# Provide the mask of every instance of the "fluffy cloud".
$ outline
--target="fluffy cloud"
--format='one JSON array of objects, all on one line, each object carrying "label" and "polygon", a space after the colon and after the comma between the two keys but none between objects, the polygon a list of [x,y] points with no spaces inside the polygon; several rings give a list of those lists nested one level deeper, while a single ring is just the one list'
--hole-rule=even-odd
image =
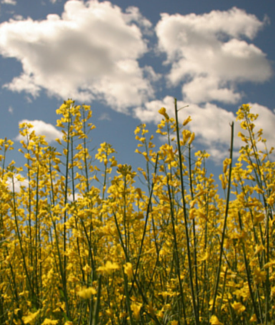
[{"label": "fluffy cloud", "polygon": [[75,199],[74,201],[73,195],[74,194],[69,194],[67,198],[70,202],[75,201],[77,201],[79,199],[83,198],[83,195],[78,193],[75,193]]},{"label": "fluffy cloud", "polygon": [[[31,128],[31,131],[35,131],[35,134],[38,135],[44,135],[47,142],[49,143],[54,142],[56,138],[57,138],[61,139],[63,134],[55,128],[52,124],[46,123],[44,121],[38,120],[28,120],[24,119],[26,120],[22,120],[19,122],[19,126],[22,123],[28,123],[32,124],[33,128]],[[19,134],[16,138],[17,141],[23,140],[24,138]]]},{"label": "fluffy cloud", "polygon": [[154,94],[147,71],[151,72],[151,79],[154,79],[154,73],[150,67],[141,68],[137,60],[147,52],[146,40],[143,39],[143,33],[150,31],[151,23],[140,14],[137,8],[129,7],[124,14],[119,7],[113,5],[109,2],[99,2],[95,0],[84,2],[80,0],[72,0],[65,3],[64,10],[61,16],[54,14],[48,15],[46,19],[41,21],[35,21],[30,18],[26,20],[4,22],[0,26],[0,52],[3,56],[17,58],[22,64],[23,71],[20,76],[16,76],[6,87],[13,91],[24,91],[37,97],[41,89],[45,89],[49,95],[59,96],[63,99],[72,98],[86,102],[95,99],[105,100],[112,107],[124,112],[128,106],[140,105]]},{"label": "fluffy cloud", "polygon": [[[255,126],[255,131],[257,131],[261,128],[263,130],[263,134],[262,138],[265,138],[267,141],[267,147],[271,149],[271,146],[275,147],[274,145],[275,143],[275,135],[274,131],[275,119],[275,109],[273,112],[269,109],[268,108],[257,103],[248,103],[251,107],[251,113],[255,114],[259,114],[259,115],[256,121],[254,122]],[[263,145],[258,149],[264,150],[264,149]]]},{"label": "fluffy cloud", "polygon": [[[188,124],[188,127],[191,131],[196,133],[196,137],[199,142],[210,147],[212,145],[216,146],[220,144],[229,143],[230,137],[230,131],[229,124],[235,120],[234,114],[213,104],[207,103],[203,108],[195,104],[188,104],[187,102],[179,101],[177,103],[178,109],[182,108],[179,112],[178,116],[181,123],[184,120],[190,115],[193,121]],[[144,108],[140,107],[134,110],[135,116],[143,122],[151,122],[158,123],[163,117],[157,112],[161,107],[165,107],[169,116],[175,117],[174,108],[174,98],[167,96],[161,101],[152,101],[147,103]]]},{"label": "fluffy cloud", "polygon": [[14,191],[18,193],[19,191],[20,193],[20,189],[23,185],[23,187],[28,187],[29,183],[27,179],[22,175],[18,173],[14,175],[14,186],[11,178],[8,178],[7,183],[8,189],[11,191],[13,191],[13,185],[14,187]]},{"label": "fluffy cloud", "polygon": [[[201,144],[211,154],[212,158],[218,162],[228,156],[228,150],[230,146],[230,125],[236,118],[233,113],[210,102],[217,101],[232,104],[239,102],[242,95],[236,88],[239,83],[247,81],[262,82],[268,79],[272,75],[271,65],[262,51],[248,41],[253,39],[265,23],[260,21],[253,15],[248,14],[244,11],[236,8],[224,12],[216,11],[201,15],[191,14],[185,16],[177,14],[173,15],[163,14],[155,29],[158,37],[158,49],[168,55],[165,64],[172,66],[167,77],[169,84],[174,87],[180,85],[182,86],[183,101],[178,101],[178,107],[186,107],[179,111],[179,120],[182,121],[190,115],[193,120],[187,127],[196,134],[196,141]],[[161,100],[148,101],[144,106],[137,107],[134,111],[135,117],[144,122],[158,123],[162,117],[156,112],[164,105],[169,115],[174,117],[174,99],[168,96]],[[251,112],[260,114],[255,127],[264,129],[264,136],[270,145],[275,141],[273,129],[275,114],[268,108],[255,103],[252,107]],[[237,135],[241,129],[239,123],[235,123],[234,145],[236,152],[243,144]]]},{"label": "fluffy cloud", "polygon": [[[183,101],[178,101],[177,104],[178,109],[182,108],[184,109],[179,110],[179,123],[183,122],[188,116],[191,116],[192,120],[186,127],[196,134],[196,141],[204,146],[207,152],[211,153],[212,159],[218,162],[228,156],[228,150],[230,146],[230,136],[231,130],[230,125],[233,121],[235,124],[234,131],[234,147],[237,152],[242,144],[243,145],[240,138],[237,135],[239,131],[245,132],[240,127],[239,123],[235,122],[236,117],[233,113],[208,102],[202,107],[195,104],[188,105],[188,103]],[[169,116],[174,116],[174,98],[167,96],[162,101],[158,100],[149,102],[143,107],[139,107],[134,110],[135,117],[146,123],[159,123],[162,118],[158,111],[161,107],[165,107]],[[256,103],[251,104],[251,112],[259,115],[258,119],[254,122],[255,126],[255,130],[263,129],[263,137],[267,139],[268,149],[275,141],[274,127],[275,123],[275,114],[267,108]],[[263,150],[263,147],[258,148]]]},{"label": "fluffy cloud", "polygon": [[236,103],[242,95],[234,90],[237,84],[245,81],[262,82],[268,79],[272,75],[271,66],[263,52],[253,44],[247,42],[252,40],[265,23],[258,20],[256,16],[249,14],[235,7],[227,11],[213,11],[202,15],[190,14],[185,16],[178,14],[173,15],[163,14],[155,29],[158,37],[158,48],[167,55],[166,63],[172,66],[167,80],[173,87],[185,82],[181,89],[185,101],[199,104],[215,100],[228,103]]},{"label": "fluffy cloud", "polygon": [[16,1],[14,0],[2,0],[1,3],[4,4],[16,5]]},{"label": "fluffy cloud", "polygon": [[100,115],[99,120],[106,120],[111,121],[111,119],[108,113],[104,113]]}]

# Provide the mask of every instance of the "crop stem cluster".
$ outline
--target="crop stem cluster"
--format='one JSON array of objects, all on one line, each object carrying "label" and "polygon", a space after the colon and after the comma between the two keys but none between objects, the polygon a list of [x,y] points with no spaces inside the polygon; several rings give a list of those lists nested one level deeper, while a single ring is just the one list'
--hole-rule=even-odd
[{"label": "crop stem cluster", "polygon": [[226,199],[220,198],[213,174],[207,175],[206,164],[209,154],[204,151],[192,152],[195,135],[186,126],[193,120],[189,117],[180,125],[176,98],[175,101],[175,117],[169,117],[164,107],[158,111],[163,116],[156,132],[168,140],[155,150],[154,135],[149,135],[145,124],[139,125],[134,132],[138,143],[136,152],[145,158],[145,167],[134,171],[130,165],[117,163],[114,147],[103,142],[95,154],[90,148],[90,133],[96,127],[90,121],[93,113],[88,105],[77,106],[73,100],[66,100],[56,112],[62,117],[56,121],[64,137],[57,140],[61,152],[47,143],[45,137],[36,135],[29,123],[20,124],[21,152],[26,162],[24,167],[16,167],[14,160],[7,164],[9,150],[13,150],[13,141],[0,138],[0,266],[0,324],[119,325],[133,324],[181,325],[272,324],[275,318],[275,237],[274,212],[275,190],[275,164],[271,161],[273,148],[268,149],[262,136],[263,130],[254,131],[254,122],[258,116],[251,113],[249,105],[242,105],[236,115],[243,132],[238,134],[243,144],[233,165],[234,139],[234,122],[231,123],[230,156],[223,161],[223,172],[219,177]]}]

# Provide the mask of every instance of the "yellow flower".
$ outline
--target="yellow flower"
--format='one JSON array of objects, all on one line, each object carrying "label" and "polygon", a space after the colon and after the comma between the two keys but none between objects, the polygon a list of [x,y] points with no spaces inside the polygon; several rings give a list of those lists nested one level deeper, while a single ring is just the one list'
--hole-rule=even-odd
[{"label": "yellow flower", "polygon": [[133,273],[133,267],[131,263],[127,262],[124,266],[124,273],[130,278],[128,279],[132,279]]},{"label": "yellow flower", "polygon": [[57,320],[53,320],[46,318],[42,324],[43,325],[54,325],[58,324],[59,321]]},{"label": "yellow flower", "polygon": [[271,261],[270,262],[265,264],[264,267],[264,268],[268,268],[274,265],[275,265],[275,260]]},{"label": "yellow flower", "polygon": [[261,245],[257,245],[255,246],[255,250],[254,255],[256,255],[260,252],[266,249],[265,248],[261,243]]},{"label": "yellow flower", "polygon": [[31,313],[27,316],[22,317],[23,320],[25,324],[30,324],[34,323],[34,322],[36,318],[39,314],[40,313],[40,309],[35,313]]},{"label": "yellow flower", "polygon": [[210,319],[210,324],[213,325],[223,325],[223,323],[221,323],[215,315],[212,315]]},{"label": "yellow flower", "polygon": [[183,123],[183,126],[187,125],[190,121],[192,121],[191,117],[190,116],[186,119],[185,120]]},{"label": "yellow flower", "polygon": [[243,111],[249,112],[251,107],[249,104],[243,104],[241,108]]},{"label": "yellow flower", "polygon": [[181,144],[185,145],[188,140],[191,136],[191,132],[188,130],[183,130],[182,135],[183,139],[183,143]]},{"label": "yellow flower", "polygon": [[189,141],[188,142],[189,145],[191,145],[195,138],[195,133],[192,133],[192,134]]},{"label": "yellow flower", "polygon": [[92,287],[88,287],[90,288],[84,288],[79,291],[78,294],[81,298],[86,299],[90,299],[91,296],[96,294],[96,290]]},{"label": "yellow flower", "polygon": [[200,261],[204,261],[208,260],[210,256],[209,252],[206,252],[200,259]]},{"label": "yellow flower", "polygon": [[240,124],[241,128],[245,130],[247,129],[247,125],[246,121],[242,121]]},{"label": "yellow flower", "polygon": [[194,219],[197,214],[197,210],[193,208],[191,208],[189,212],[189,219],[192,220]]},{"label": "yellow flower", "polygon": [[167,115],[166,110],[163,106],[158,112],[165,117],[165,119],[169,120],[169,116]]},{"label": "yellow flower", "polygon": [[256,322],[257,320],[256,314],[253,314],[250,319],[250,322]]},{"label": "yellow flower", "polygon": [[174,320],[172,320],[170,324],[173,325],[178,325],[178,321]]},{"label": "yellow flower", "polygon": [[141,130],[140,127],[136,127],[136,131],[135,129],[134,134],[138,134],[140,131]]},{"label": "yellow flower", "polygon": [[223,162],[223,173],[225,173],[227,169],[228,165],[230,165],[231,161],[231,159],[230,158],[226,158]]},{"label": "yellow flower", "polygon": [[113,263],[109,261],[107,261],[105,266],[100,266],[102,267],[97,268],[97,271],[106,275],[108,275],[119,269],[119,267],[117,263]]},{"label": "yellow flower", "polygon": [[134,317],[137,319],[139,318],[140,310],[141,310],[142,304],[137,302],[135,302],[131,304],[131,309],[133,312]]},{"label": "yellow flower", "polygon": [[232,304],[231,305],[235,311],[239,314],[241,313],[246,309],[245,306],[243,306],[240,302],[236,302],[236,301]]}]

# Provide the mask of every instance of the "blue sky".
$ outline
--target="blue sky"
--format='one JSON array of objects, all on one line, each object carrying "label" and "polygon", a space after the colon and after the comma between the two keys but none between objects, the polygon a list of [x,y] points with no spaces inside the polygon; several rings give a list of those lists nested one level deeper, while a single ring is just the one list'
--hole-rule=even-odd
[{"label": "blue sky", "polygon": [[[133,132],[139,123],[146,123],[158,146],[164,142],[154,133],[161,117],[157,112],[163,105],[173,117],[173,98],[177,97],[179,107],[189,105],[180,112],[180,121],[191,115],[190,131],[196,132],[195,150],[204,149],[211,154],[208,170],[220,172],[221,161],[227,157],[230,140],[230,130],[229,123],[235,120],[235,112],[242,103],[251,103],[253,112],[259,113],[260,117],[256,126],[263,129],[269,147],[274,146],[275,137],[274,72],[275,44],[274,40],[275,6],[274,1],[229,1],[225,0],[191,1],[166,0],[134,1],[120,0],[108,2],[101,1],[59,0],[2,0],[0,6],[0,76],[1,118],[0,138],[6,137],[15,141],[15,150],[21,146],[18,140],[18,124],[24,120],[31,121],[37,133],[46,135],[49,142],[59,134],[55,126],[57,117],[55,111],[68,98],[90,105],[93,111],[93,122],[97,127],[92,133],[94,147],[98,147],[103,142],[108,142],[116,149],[118,162],[144,167],[144,161],[135,151],[137,143]],[[11,157],[20,165],[24,164],[23,155],[15,151]],[[236,136],[236,151],[240,143]],[[240,131],[236,125],[236,134]]]}]

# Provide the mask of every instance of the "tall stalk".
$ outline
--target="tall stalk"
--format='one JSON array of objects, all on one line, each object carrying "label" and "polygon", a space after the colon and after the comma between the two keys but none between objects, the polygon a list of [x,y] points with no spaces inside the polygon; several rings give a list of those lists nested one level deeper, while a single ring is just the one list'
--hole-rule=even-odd
[{"label": "tall stalk", "polygon": [[182,164],[182,158],[180,141],[179,130],[178,113],[177,104],[177,100],[175,97],[174,101],[175,105],[176,130],[177,136],[177,143],[179,158],[180,177],[181,187],[181,194],[183,206],[183,212],[185,224],[186,245],[187,249],[188,262],[189,280],[191,292],[192,300],[193,311],[193,315],[195,319],[195,325],[199,325],[199,314],[197,311],[193,282],[192,266],[191,257],[190,245],[191,245],[189,237],[187,212],[185,199],[183,175]]},{"label": "tall stalk", "polygon": [[[195,219],[193,219],[192,222],[193,240],[194,250],[193,255],[194,253],[194,259],[195,275],[196,295],[197,311],[199,314],[199,293],[198,278],[198,274],[197,255],[197,245],[196,230]],[[191,167],[191,144],[189,144],[188,147],[188,152],[189,172],[189,182],[191,197],[192,201],[194,199],[193,188],[192,170]]]},{"label": "tall stalk", "polygon": [[227,222],[228,213],[229,209],[229,204],[231,185],[231,176],[232,170],[233,150],[234,130],[234,122],[232,122],[231,127],[231,135],[230,154],[230,158],[229,177],[228,182],[227,197],[226,204],[225,217],[223,227],[222,236],[220,244],[219,264],[218,265],[217,274],[214,292],[213,299],[212,312],[212,316],[215,312],[215,306],[218,289],[220,277],[221,265],[222,263],[223,249],[225,234]]},{"label": "tall stalk", "polygon": [[[242,241],[243,254],[245,263],[246,271],[247,275],[247,279],[249,288],[250,295],[255,314],[256,314],[257,321],[259,324],[263,322],[262,321],[260,318],[259,314],[254,297],[254,295],[251,281],[252,275],[251,277],[251,272],[249,264],[246,257],[246,251],[244,242]],[[238,215],[240,230],[243,231],[243,229],[241,217],[241,213],[239,212],[238,211]]]},{"label": "tall stalk", "polygon": [[174,209],[173,202],[171,194],[171,191],[169,183],[169,178],[167,174],[167,183],[170,206],[170,209],[172,225],[173,230],[174,250],[176,266],[176,271],[179,283],[180,291],[180,296],[182,304],[183,314],[184,320],[184,324],[187,324],[186,314],[184,297],[182,284],[180,270],[180,266],[178,250],[178,246],[176,232],[175,226]]}]

